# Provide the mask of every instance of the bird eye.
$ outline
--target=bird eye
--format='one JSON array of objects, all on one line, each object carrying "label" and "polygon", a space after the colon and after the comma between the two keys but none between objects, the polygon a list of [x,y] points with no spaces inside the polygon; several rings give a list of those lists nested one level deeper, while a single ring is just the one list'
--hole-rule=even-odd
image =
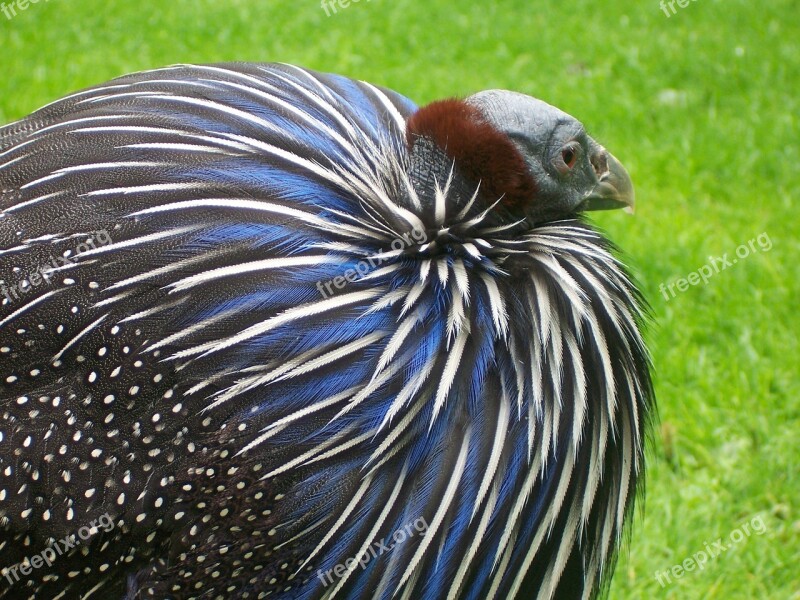
[{"label": "bird eye", "polygon": [[572,169],[577,159],[577,153],[570,147],[569,147],[562,150],[562,159],[565,165],[570,169]]},{"label": "bird eye", "polygon": [[572,141],[562,147],[559,152],[553,160],[553,165],[558,172],[562,175],[568,174],[575,166],[578,162],[582,152],[582,147],[578,141]]}]

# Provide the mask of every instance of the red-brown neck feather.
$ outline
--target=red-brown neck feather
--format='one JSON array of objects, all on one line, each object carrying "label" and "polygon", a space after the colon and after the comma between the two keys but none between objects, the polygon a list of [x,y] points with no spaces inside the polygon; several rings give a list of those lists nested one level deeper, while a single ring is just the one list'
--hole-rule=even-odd
[{"label": "red-brown neck feather", "polygon": [[407,142],[411,148],[416,139],[422,137],[429,138],[451,158],[455,161],[457,169],[474,183],[481,182],[481,195],[487,200],[493,202],[502,196],[502,205],[511,210],[519,210],[532,201],[537,191],[536,182],[527,170],[523,156],[509,138],[487,121],[479,109],[457,99],[447,99],[434,102],[420,109],[407,122]]}]

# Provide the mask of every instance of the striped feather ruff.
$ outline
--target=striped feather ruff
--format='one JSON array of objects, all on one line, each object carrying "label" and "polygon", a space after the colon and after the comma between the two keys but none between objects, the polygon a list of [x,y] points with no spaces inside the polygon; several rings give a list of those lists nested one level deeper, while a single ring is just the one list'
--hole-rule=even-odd
[{"label": "striped feather ruff", "polygon": [[67,97],[0,131],[0,283],[0,565],[14,565],[106,513],[114,524],[25,579],[0,582],[0,598],[103,597],[147,598],[456,599],[594,597],[607,579],[643,470],[643,437],[652,399],[647,353],[639,332],[642,301],[607,240],[578,218],[529,227],[478,201],[476,192],[445,167],[432,184],[415,178],[404,125],[416,108],[408,99],[369,84],[283,65],[178,66],[132,75]]}]

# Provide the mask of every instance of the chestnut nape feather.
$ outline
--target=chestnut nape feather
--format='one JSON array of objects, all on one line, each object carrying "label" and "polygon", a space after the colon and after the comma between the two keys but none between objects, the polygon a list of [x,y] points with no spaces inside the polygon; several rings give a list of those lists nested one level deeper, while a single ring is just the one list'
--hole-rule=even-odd
[{"label": "chestnut nape feather", "polygon": [[444,99],[427,105],[421,108],[408,119],[406,132],[408,145],[412,148],[417,138],[427,138],[433,141],[446,155],[454,160],[458,171],[465,177],[480,185],[480,196],[488,202],[493,202],[502,197],[501,205],[510,210],[520,210],[533,201],[537,191],[536,181],[528,171],[523,156],[508,136],[489,123],[479,109],[459,99]]}]

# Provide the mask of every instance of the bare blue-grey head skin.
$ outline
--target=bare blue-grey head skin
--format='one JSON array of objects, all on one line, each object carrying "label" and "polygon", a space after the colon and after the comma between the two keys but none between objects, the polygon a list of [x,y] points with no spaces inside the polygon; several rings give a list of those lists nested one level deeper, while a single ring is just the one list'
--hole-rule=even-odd
[{"label": "bare blue-grey head skin", "polygon": [[465,102],[478,108],[497,129],[507,134],[523,155],[531,174],[539,186],[541,201],[534,206],[532,216],[535,220],[563,216],[582,211],[624,208],[632,213],[635,199],[632,182],[624,166],[609,152],[588,135],[582,123],[572,116],[543,101],[521,93],[507,90],[486,90],[468,97]]},{"label": "bare blue-grey head skin", "polygon": [[[25,119],[0,128],[0,568],[0,600],[69,598],[279,598],[283,600],[553,600],[596,597],[607,583],[644,470],[643,440],[653,401],[648,356],[640,331],[645,304],[610,242],[580,215],[584,210],[633,206],[633,190],[625,170],[575,119],[540,100],[499,89],[420,107],[400,94],[362,82],[284,64],[177,65],[127,76],[52,103]],[[56,538],[61,552],[45,569],[12,569],[50,546]],[[62,544],[81,532],[88,535],[75,547]]]}]

